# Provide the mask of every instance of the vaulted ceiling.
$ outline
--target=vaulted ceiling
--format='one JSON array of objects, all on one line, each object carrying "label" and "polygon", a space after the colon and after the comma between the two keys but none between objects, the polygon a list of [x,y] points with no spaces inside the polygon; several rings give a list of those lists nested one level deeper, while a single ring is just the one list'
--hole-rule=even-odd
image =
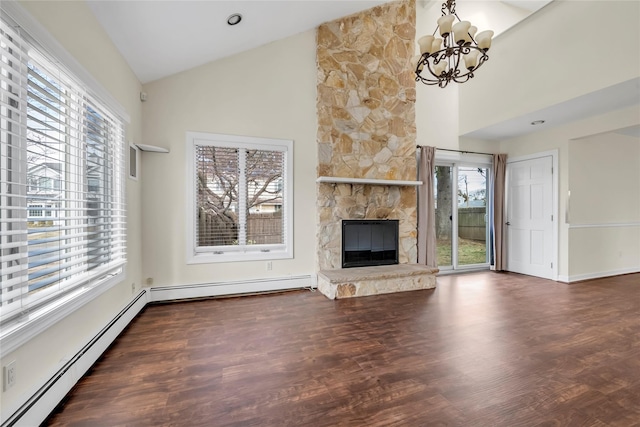
[{"label": "vaulted ceiling", "polygon": [[[90,8],[140,80],[145,83],[296,34],[312,29],[325,22],[365,10],[384,3],[390,0],[182,0],[87,0]],[[502,2],[532,13],[551,1],[510,0]],[[430,8],[443,0],[418,0],[418,8]],[[237,13],[243,15],[239,25],[232,26],[227,23],[228,16]],[[468,2],[473,0],[458,0],[458,5]]]},{"label": "vaulted ceiling", "polygon": [[[88,5],[142,83],[147,83],[222,58],[261,46],[314,28],[326,22],[383,4],[384,0],[87,0]],[[640,98],[640,78],[626,84],[557,105],[477,131],[467,136],[485,139],[503,139],[534,131],[529,123],[552,115],[566,122],[636,104]],[[552,0],[504,0],[502,3],[533,13]],[[444,0],[417,0],[418,8],[425,9],[438,6]],[[242,14],[242,21],[237,25],[228,25],[227,20],[233,14]],[[458,5],[468,2],[475,0],[458,0]],[[637,135],[637,130],[628,131]]]},{"label": "vaulted ceiling", "polygon": [[[88,0],[89,6],[95,15],[142,83],[146,83],[225,57],[312,29],[325,22],[365,10],[386,2],[378,0],[352,0],[330,1],[308,0],[289,1],[273,0],[236,1],[222,0],[194,1],[188,0],[144,1]],[[227,22],[229,16],[236,13],[243,15],[239,25],[230,26]]]}]

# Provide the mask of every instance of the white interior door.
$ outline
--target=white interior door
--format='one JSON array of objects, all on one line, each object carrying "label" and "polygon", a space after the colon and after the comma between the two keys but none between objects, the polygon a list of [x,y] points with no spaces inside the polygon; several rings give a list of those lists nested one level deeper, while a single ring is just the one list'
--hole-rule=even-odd
[{"label": "white interior door", "polygon": [[553,257],[554,251],[553,244],[553,160],[551,156],[512,162],[507,164],[506,174],[507,184],[507,210],[506,214],[507,228],[507,267],[509,271],[550,279],[554,279]]}]

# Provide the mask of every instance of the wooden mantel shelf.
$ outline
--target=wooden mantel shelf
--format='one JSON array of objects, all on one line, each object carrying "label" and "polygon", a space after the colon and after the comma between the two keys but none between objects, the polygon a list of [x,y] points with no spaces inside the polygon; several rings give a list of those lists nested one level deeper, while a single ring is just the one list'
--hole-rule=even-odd
[{"label": "wooden mantel shelf", "polygon": [[332,176],[319,176],[316,181],[318,183],[336,183],[359,184],[382,185],[410,186],[418,186],[424,183],[421,181],[395,180],[378,179],[360,178],[330,177]]}]

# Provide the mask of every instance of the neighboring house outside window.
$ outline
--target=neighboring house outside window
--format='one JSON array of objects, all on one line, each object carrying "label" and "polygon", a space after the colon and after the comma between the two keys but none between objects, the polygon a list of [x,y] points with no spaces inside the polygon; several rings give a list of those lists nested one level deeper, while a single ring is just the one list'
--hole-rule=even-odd
[{"label": "neighboring house outside window", "polygon": [[226,135],[188,132],[187,136],[188,160],[188,205],[189,209],[188,262],[194,263],[289,258],[293,257],[292,238],[292,181],[293,141]]},{"label": "neighboring house outside window", "polygon": [[[61,170],[62,172],[63,163],[59,161],[52,161],[48,159],[43,160],[41,156],[34,156],[35,145],[32,142],[27,144],[34,147],[30,152],[27,162],[28,166],[27,175],[28,186],[27,190],[28,206],[28,220],[31,227],[37,225],[42,226],[46,225],[53,226],[62,205],[61,201],[64,197]],[[60,225],[58,222],[54,225]]]},{"label": "neighboring house outside window", "polygon": [[0,100],[0,130],[2,138],[0,149],[0,201],[4,211],[0,219],[0,320],[3,351],[15,344],[33,322],[46,322],[49,315],[88,300],[123,279],[126,256],[124,165],[124,120],[89,90],[87,86],[48,54],[32,39],[3,13],[0,23],[0,63],[2,96]]},{"label": "neighboring house outside window", "polygon": [[43,212],[44,205],[40,204],[29,204],[29,217],[38,218],[43,217],[44,215],[44,210]]}]

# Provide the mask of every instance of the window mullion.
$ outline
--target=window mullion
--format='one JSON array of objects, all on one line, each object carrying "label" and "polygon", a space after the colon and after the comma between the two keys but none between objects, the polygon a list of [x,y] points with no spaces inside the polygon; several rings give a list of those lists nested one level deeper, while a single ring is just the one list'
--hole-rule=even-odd
[{"label": "window mullion", "polygon": [[[83,235],[87,232],[84,224],[86,215],[84,211],[85,202],[84,191],[84,173],[82,161],[83,155],[83,141],[86,130],[84,125],[80,125],[75,129],[70,127],[68,131],[69,137],[67,142],[65,179],[63,183],[65,194],[65,201],[63,202],[67,212],[64,222],[61,226],[66,226],[65,241],[70,247],[65,256],[70,256],[75,263],[86,264],[87,249],[84,243],[87,238]],[[69,98],[78,108],[69,107],[72,120],[80,124],[84,122],[79,112],[84,110],[83,102],[79,94],[71,93]]]},{"label": "window mullion", "polygon": [[246,165],[246,149],[239,149],[238,153],[238,224],[239,228],[238,233],[238,244],[244,247],[247,243],[246,237],[247,233],[247,188]]}]

